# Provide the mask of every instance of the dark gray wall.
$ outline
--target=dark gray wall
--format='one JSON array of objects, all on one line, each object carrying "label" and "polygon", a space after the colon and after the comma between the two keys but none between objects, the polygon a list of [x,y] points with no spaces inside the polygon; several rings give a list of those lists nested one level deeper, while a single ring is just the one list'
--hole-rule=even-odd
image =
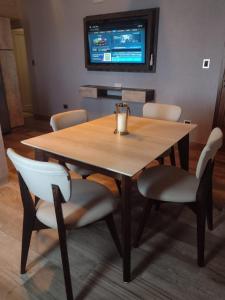
[{"label": "dark gray wall", "polygon": [[[73,0],[37,0],[24,0],[25,26],[25,31],[28,35],[30,54],[36,61],[36,66],[32,68],[33,72],[34,86],[36,99],[35,104],[35,113],[45,115],[52,114],[63,110],[62,103],[67,103],[70,108],[84,107],[88,109],[91,118],[113,112],[115,101],[107,100],[94,100],[88,99],[82,100],[79,95],[79,86],[83,84],[94,84],[111,85],[121,82],[123,86],[155,89],[157,101],[167,103],[179,104],[183,110],[182,119],[189,119],[200,125],[193,136],[194,141],[204,142],[211,128],[217,92],[221,64],[224,52],[225,32],[225,0],[219,0],[123,0],[106,0],[100,4],[93,4],[92,0],[77,1]],[[160,15],[157,72],[152,74],[101,72],[88,72],[84,66],[83,23],[83,17],[88,15],[131,10],[147,8],[160,7]],[[203,58],[211,58],[211,67],[208,71],[201,68]],[[132,112],[141,115],[142,105],[132,105]]]}]

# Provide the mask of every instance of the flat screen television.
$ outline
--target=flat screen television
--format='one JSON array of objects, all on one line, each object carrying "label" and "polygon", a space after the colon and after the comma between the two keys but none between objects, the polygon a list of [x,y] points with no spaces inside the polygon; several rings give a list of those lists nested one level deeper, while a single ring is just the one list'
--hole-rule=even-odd
[{"label": "flat screen television", "polygon": [[128,12],[94,16],[89,16],[84,19],[85,60],[85,65],[88,70],[119,71],[148,72],[155,72],[156,68],[157,36],[158,28],[159,8],[145,10],[133,11]]}]

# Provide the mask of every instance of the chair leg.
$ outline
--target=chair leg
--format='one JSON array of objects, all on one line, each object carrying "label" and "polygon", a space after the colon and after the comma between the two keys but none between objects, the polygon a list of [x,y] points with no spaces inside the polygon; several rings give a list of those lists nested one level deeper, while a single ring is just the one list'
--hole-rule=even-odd
[{"label": "chair leg", "polygon": [[213,202],[212,187],[210,187],[209,198],[208,196],[207,203],[207,220],[208,228],[209,230],[213,230]]},{"label": "chair leg", "polygon": [[136,235],[134,243],[134,247],[136,248],[140,246],[139,245],[144,229],[147,222],[147,220],[150,214],[153,203],[153,200],[149,199],[148,198],[142,214],[141,219]]},{"label": "chair leg", "polygon": [[64,276],[66,291],[67,296],[67,300],[73,300],[73,295],[71,279],[70,271],[68,254],[66,238],[66,232],[64,229],[60,228],[58,228],[59,239],[61,254],[62,263],[63,267]]},{"label": "chair leg", "polygon": [[157,201],[155,204],[155,210],[158,211],[160,210],[161,202]]},{"label": "chair leg", "polygon": [[158,161],[160,165],[164,165],[164,157],[161,157],[157,158]]},{"label": "chair leg", "polygon": [[115,181],[117,188],[119,192],[119,195],[121,195],[121,181],[117,179],[115,179]]},{"label": "chair leg", "polygon": [[172,166],[176,166],[175,154],[175,150],[173,145],[171,148],[170,158],[171,164]]},{"label": "chair leg", "polygon": [[105,219],[107,225],[114,242],[118,251],[120,256],[122,257],[122,249],[120,241],[116,227],[114,220],[114,218],[112,214],[108,215]]},{"label": "chair leg", "polygon": [[66,230],[64,222],[61,203],[60,198],[62,198],[61,192],[60,191],[58,187],[53,186],[54,203],[55,207],[55,212],[57,221],[58,229],[59,241],[61,254],[61,258],[63,267],[65,286],[66,290],[67,300],[73,300],[73,293],[71,279],[70,271],[68,254],[66,236]]},{"label": "chair leg", "polygon": [[20,186],[21,198],[23,203],[24,213],[23,222],[22,241],[21,262],[20,271],[23,275],[26,271],[26,266],[28,255],[31,238],[32,232],[34,229],[36,217],[36,210],[34,205],[33,200],[29,191],[20,173],[18,173],[19,184]]},{"label": "chair leg", "polygon": [[197,238],[198,264],[200,267],[204,267],[205,263],[204,257],[205,241],[205,230],[206,212],[205,205],[203,205],[199,203],[197,203]]},{"label": "chair leg", "polygon": [[26,266],[28,255],[30,244],[32,233],[34,225],[34,220],[35,218],[31,216],[27,217],[24,217],[23,224],[22,242],[21,261],[21,266],[20,273],[22,274],[26,273]]}]

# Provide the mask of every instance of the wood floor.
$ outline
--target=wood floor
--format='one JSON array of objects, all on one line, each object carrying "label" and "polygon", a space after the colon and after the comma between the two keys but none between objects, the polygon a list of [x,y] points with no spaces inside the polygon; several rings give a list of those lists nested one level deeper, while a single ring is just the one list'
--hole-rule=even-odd
[{"label": "wood floor", "polygon": [[[133,281],[128,284],[122,283],[122,273],[121,262],[104,222],[99,222],[93,225],[77,230],[71,231],[68,235],[69,254],[75,299],[99,299],[115,300],[124,299],[129,300],[148,299],[212,300],[225,299],[225,216],[223,207],[225,203],[225,154],[221,153],[217,157],[215,166],[214,189],[214,201],[216,207],[214,211],[215,223],[215,228],[213,232],[206,231],[206,249],[207,267],[199,268],[196,263],[196,231],[195,218],[192,212],[182,206],[172,205],[163,205],[159,211],[154,211],[146,229],[140,248],[132,250],[132,273]],[[33,234],[28,263],[28,273],[22,277],[19,273],[19,266],[21,246],[22,207],[16,175],[13,168],[9,163],[10,173],[10,178],[8,183],[0,187],[0,300],[10,299],[25,300],[30,299],[41,300],[56,299],[61,300],[65,299],[64,283],[57,236],[55,230],[46,230]],[[32,150],[20,144],[20,140],[37,135],[50,130],[47,122],[26,119],[26,126],[15,130],[9,135],[5,136],[5,146],[15,148],[20,153],[29,157],[33,156]],[[134,185],[132,192],[132,231],[135,232],[143,203]],[[89,180],[98,180],[110,187],[114,193],[118,193],[113,180],[101,175],[92,175]],[[199,153],[202,148],[198,145],[192,145],[190,159],[191,171],[194,171]],[[116,216],[117,227],[120,231],[120,217],[119,212]]]}]

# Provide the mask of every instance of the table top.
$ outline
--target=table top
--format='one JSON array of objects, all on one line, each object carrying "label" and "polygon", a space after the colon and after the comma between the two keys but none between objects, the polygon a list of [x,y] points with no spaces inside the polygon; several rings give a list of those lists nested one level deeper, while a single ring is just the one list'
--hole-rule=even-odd
[{"label": "table top", "polygon": [[68,128],[39,136],[22,141],[22,143],[28,146],[88,164],[131,177],[135,175],[152,161],[193,130],[197,126],[193,124],[188,124],[144,118],[141,117],[129,116],[128,127],[129,135],[124,135],[114,134],[115,124],[115,115],[110,115],[105,117],[84,123]]}]

